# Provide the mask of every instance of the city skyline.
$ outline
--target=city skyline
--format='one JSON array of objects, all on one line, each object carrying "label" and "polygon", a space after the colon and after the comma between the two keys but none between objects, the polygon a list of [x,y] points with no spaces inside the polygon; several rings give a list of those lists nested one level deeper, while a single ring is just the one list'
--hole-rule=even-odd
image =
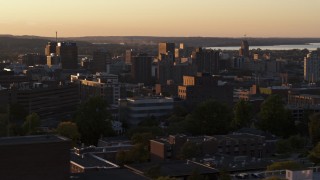
[{"label": "city skyline", "polygon": [[3,7],[0,13],[0,34],[49,36],[54,37],[57,30],[60,37],[95,36],[174,36],[241,37],[245,35],[249,37],[320,37],[320,24],[318,20],[320,16],[317,12],[320,5],[320,1],[316,0],[310,0],[308,4],[301,0],[271,0],[265,1],[245,0],[241,1],[235,0],[204,0],[200,2],[193,0],[164,0],[160,1],[140,0],[110,0],[106,1],[100,0],[84,1],[86,0],[70,1],[57,0],[53,3],[48,1],[32,0],[27,1],[19,0],[13,0],[0,2],[0,6]]}]

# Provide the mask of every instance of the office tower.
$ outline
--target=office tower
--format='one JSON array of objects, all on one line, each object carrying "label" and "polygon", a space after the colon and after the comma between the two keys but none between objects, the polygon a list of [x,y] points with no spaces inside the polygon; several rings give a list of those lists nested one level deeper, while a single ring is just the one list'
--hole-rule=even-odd
[{"label": "office tower", "polygon": [[200,72],[204,72],[212,74],[216,74],[219,73],[219,68],[220,52],[218,51],[202,49],[203,48],[197,48],[196,50],[192,52],[192,63],[197,66],[197,71]]},{"label": "office tower", "polygon": [[76,43],[66,42],[60,42],[57,44],[56,51],[56,55],[60,57],[61,65],[62,69],[77,69],[78,67],[78,49]]},{"label": "office tower", "polygon": [[239,56],[249,57],[249,44],[247,40],[243,40],[241,43],[241,46],[239,50]]},{"label": "office tower", "polygon": [[95,51],[93,54],[93,59],[91,63],[92,65],[92,70],[95,72],[106,72],[107,68],[107,64],[110,64],[111,59],[111,55],[108,53],[104,51]]},{"label": "office tower", "polygon": [[132,63],[132,57],[137,55],[137,52],[135,50],[131,49],[130,50],[126,50],[125,57],[125,62],[127,65],[131,65]]},{"label": "office tower", "polygon": [[62,68],[60,67],[61,65],[60,57],[56,56],[56,54],[52,53],[51,55],[47,56],[47,65],[51,68],[53,66],[57,67]]},{"label": "office tower", "polygon": [[318,53],[316,52],[318,51],[313,51],[307,55],[304,60],[304,80],[308,81],[309,83],[313,83],[318,82],[320,78],[319,79],[320,63],[320,58]]},{"label": "office tower", "polygon": [[142,83],[149,84],[151,83],[151,75],[152,77],[151,68],[153,58],[152,57],[147,55],[148,54],[139,54],[138,56],[134,56],[132,59],[131,74],[134,81],[134,82],[138,83]]},{"label": "office tower", "polygon": [[[161,58],[161,54],[167,54],[169,52],[173,54],[174,56],[175,52],[175,43],[169,43],[165,42],[167,43],[159,43],[158,46],[158,57],[161,61],[162,60]],[[173,62],[175,59],[176,58],[173,58]]]},{"label": "office tower", "polygon": [[178,94],[179,98],[183,99],[188,107],[188,108],[192,109],[193,108],[198,104],[209,99],[215,100],[226,104],[230,106],[232,105],[233,101],[233,87],[226,84],[222,85],[218,85],[218,80],[216,79],[208,73],[197,73],[197,75],[195,76],[183,76],[183,85],[179,86],[178,87]]},{"label": "office tower", "polygon": [[24,64],[28,66],[32,66],[42,64],[46,64],[46,57],[43,55],[41,55],[37,53],[27,53],[29,54],[24,54],[21,58],[22,64]]},{"label": "office tower", "polygon": [[45,48],[45,54],[46,56],[50,56],[50,54],[55,53],[56,53],[57,42],[48,42]]},{"label": "office tower", "polygon": [[168,52],[167,55],[163,54],[161,54],[161,58],[162,60],[158,62],[158,66],[157,77],[158,83],[164,85],[162,84],[166,84],[167,80],[171,80],[173,77],[173,67],[174,63],[173,61],[174,57],[172,53]]}]

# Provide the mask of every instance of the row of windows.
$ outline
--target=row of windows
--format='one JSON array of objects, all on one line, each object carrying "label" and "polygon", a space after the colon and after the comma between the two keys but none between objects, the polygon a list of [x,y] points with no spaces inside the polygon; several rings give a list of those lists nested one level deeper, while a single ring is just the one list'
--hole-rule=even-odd
[{"label": "row of windows", "polygon": [[166,109],[158,109],[156,110],[144,110],[134,111],[130,111],[130,113],[135,114],[155,114],[162,113],[160,114],[167,113],[171,112],[171,108],[170,110]]},{"label": "row of windows", "polygon": [[168,102],[166,103],[150,103],[136,104],[129,103],[127,104],[131,107],[151,107],[158,106],[156,107],[161,106],[173,106],[173,103],[172,102]]}]

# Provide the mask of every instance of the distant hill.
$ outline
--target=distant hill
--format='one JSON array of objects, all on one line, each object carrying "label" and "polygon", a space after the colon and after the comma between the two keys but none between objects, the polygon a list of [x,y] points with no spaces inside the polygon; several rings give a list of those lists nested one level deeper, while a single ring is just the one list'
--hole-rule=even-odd
[{"label": "distant hill", "polygon": [[[4,35],[0,35],[0,58],[5,59],[11,59],[15,57],[19,54],[30,53],[44,53],[44,49],[47,43],[48,42],[54,40],[54,38],[43,37],[33,36],[20,36]],[[93,43],[76,41],[78,45],[82,47],[87,46],[91,46],[92,44]]]},{"label": "distant hill", "polygon": [[[141,36],[89,36],[85,37],[69,37],[59,38],[59,41],[69,41],[76,42],[79,48],[79,54],[90,54],[97,49],[104,49],[115,55],[121,55],[127,49],[134,48],[142,51],[151,52],[151,54],[156,54],[156,45],[160,42],[165,42],[184,43],[188,46],[193,47],[202,47],[225,46],[240,46],[241,41],[244,38],[230,38],[208,37],[163,37]],[[30,53],[44,53],[44,48],[48,41],[55,41],[54,37],[24,36],[0,35],[0,60],[7,59],[11,59],[13,60],[17,58],[19,54]],[[247,38],[249,45],[269,45],[292,44],[296,44],[315,43],[320,42],[320,38]]]},{"label": "distant hill", "polygon": [[[240,46],[240,43],[243,38],[230,38],[208,37],[163,37],[141,36],[91,36],[87,37],[77,37],[71,38],[74,40],[85,41],[93,43],[106,43],[117,44],[121,43],[130,44],[138,44],[155,45],[161,42],[165,42],[184,43],[190,46],[200,46],[204,47],[217,46]],[[298,44],[313,43],[320,42],[320,38],[247,38],[250,45],[271,45],[294,44]],[[70,39],[69,37],[65,39]]]}]

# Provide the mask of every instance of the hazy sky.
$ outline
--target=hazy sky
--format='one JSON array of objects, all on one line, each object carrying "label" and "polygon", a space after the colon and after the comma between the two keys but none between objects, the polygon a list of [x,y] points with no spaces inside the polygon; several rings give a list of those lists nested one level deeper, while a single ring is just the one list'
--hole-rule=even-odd
[{"label": "hazy sky", "polygon": [[246,34],[250,37],[320,37],[320,0],[1,0],[0,5],[0,34],[54,36],[57,29],[60,36],[96,36],[137,35],[141,36],[145,35],[160,36],[207,36],[240,37]]}]

